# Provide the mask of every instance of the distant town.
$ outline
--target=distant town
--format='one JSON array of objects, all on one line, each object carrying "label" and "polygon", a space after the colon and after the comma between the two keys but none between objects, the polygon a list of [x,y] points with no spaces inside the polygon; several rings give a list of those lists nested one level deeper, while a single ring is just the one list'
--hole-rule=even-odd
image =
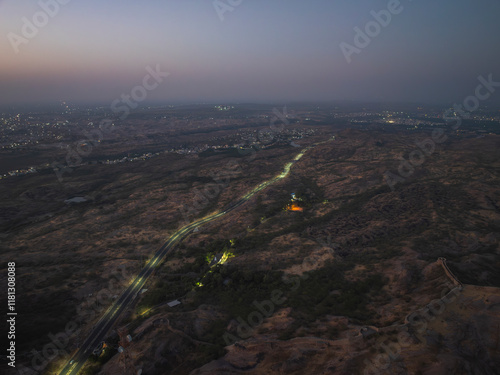
[{"label": "distant town", "polygon": [[[287,123],[278,133],[268,125],[274,117],[271,106],[267,114],[248,105],[221,105],[147,107],[134,113],[125,121],[113,120],[114,131],[105,133],[97,142],[102,146],[119,145],[149,146],[159,140],[172,145],[151,152],[129,151],[117,157],[106,158],[98,153],[93,153],[71,166],[98,164],[115,164],[150,159],[162,153],[175,153],[189,155],[198,154],[212,150],[216,151],[257,146],[264,148],[280,143],[288,143],[317,134],[318,130],[313,127],[331,121],[338,121],[362,129],[377,125],[385,130],[412,131],[446,125],[442,115],[446,109],[415,107],[414,109],[395,111],[379,109],[355,108],[351,110],[332,105],[322,107],[294,106],[294,113],[285,115]],[[16,155],[16,163],[10,163],[8,156],[0,166],[0,179],[30,174],[51,168],[52,160],[41,164],[38,155],[64,155],[73,147],[88,148],[89,135],[99,129],[99,123],[105,118],[112,118],[112,113],[108,113],[106,108],[100,106],[87,108],[71,106],[62,101],[59,107],[48,110],[27,111],[23,113],[0,113],[0,152],[1,156]],[[490,133],[498,133],[500,126],[500,111],[485,109],[467,118],[467,126],[457,130],[457,134],[474,137]],[[182,136],[192,134],[203,128],[220,129],[220,133],[201,140],[188,139],[184,142],[178,142]]]}]

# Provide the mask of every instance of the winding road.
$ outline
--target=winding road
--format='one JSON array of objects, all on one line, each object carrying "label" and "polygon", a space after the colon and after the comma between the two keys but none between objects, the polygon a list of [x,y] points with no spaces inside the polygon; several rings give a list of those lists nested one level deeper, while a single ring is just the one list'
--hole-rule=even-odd
[{"label": "winding road", "polygon": [[61,370],[60,375],[77,375],[93,351],[104,339],[118,319],[120,315],[134,300],[154,271],[161,263],[169,252],[180,242],[190,234],[197,228],[209,222],[217,219],[225,215],[239,207],[248,201],[256,194],[271,185],[287,177],[290,172],[291,168],[297,161],[301,159],[304,153],[318,144],[315,144],[304,149],[290,162],[286,164],[282,173],[269,180],[262,183],[257,186],[237,201],[229,205],[221,211],[215,212],[203,218],[197,220],[183,227],[173,234],[168,240],[154,255],[123,293],[104,314],[95,326],[91,333],[78,350]]}]

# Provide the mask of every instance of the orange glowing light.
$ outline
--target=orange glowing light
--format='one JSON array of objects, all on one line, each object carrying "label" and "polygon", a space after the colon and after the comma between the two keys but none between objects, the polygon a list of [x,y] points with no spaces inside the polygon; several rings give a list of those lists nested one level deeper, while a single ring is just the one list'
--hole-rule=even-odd
[{"label": "orange glowing light", "polygon": [[287,206],[287,210],[292,211],[297,211],[302,212],[304,209],[295,204],[292,204]]}]

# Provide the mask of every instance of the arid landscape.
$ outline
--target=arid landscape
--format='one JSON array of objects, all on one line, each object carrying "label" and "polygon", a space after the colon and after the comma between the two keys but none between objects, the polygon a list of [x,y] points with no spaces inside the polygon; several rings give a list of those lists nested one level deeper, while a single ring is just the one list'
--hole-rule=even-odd
[{"label": "arid landscape", "polygon": [[138,1],[0,0],[0,304],[4,318],[0,328],[0,375],[500,375],[500,48],[500,1],[326,0],[280,0]]},{"label": "arid landscape", "polygon": [[[227,206],[259,184],[274,177],[306,146],[316,145],[291,167],[290,175],[259,192],[243,206],[199,228],[174,249],[106,337],[104,348],[91,358],[83,373],[132,374],[141,369],[147,374],[471,374],[495,374],[500,364],[500,288],[499,135],[491,133],[479,137],[472,131],[461,134],[447,133],[413,170],[403,178],[397,168],[433,130],[408,131],[317,123],[294,123],[299,139],[185,154],[163,153],[149,159],[115,164],[91,163],[79,165],[60,182],[51,171],[2,179],[2,262],[17,258],[18,310],[23,312],[17,326],[26,374],[37,368],[55,374],[104,313],[167,238],[183,225]],[[54,335],[66,343],[53,355],[46,356]],[[222,137],[230,137],[236,130],[212,130]],[[76,325],[67,335],[69,321]]]}]

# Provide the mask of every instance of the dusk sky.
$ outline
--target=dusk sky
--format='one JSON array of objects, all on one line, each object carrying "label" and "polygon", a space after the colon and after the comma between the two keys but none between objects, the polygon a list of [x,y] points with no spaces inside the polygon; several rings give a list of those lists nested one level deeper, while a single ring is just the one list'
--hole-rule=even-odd
[{"label": "dusk sky", "polygon": [[339,45],[343,42],[354,45],[355,27],[363,28],[373,17],[369,12],[387,9],[389,0],[244,0],[230,12],[224,13],[222,22],[211,0],[106,0],[72,0],[49,18],[46,26],[39,28],[37,35],[18,45],[19,53],[15,53],[11,40],[13,32],[22,38],[23,16],[30,20],[41,8],[37,0],[0,0],[0,104],[58,101],[110,103],[142,82],[147,66],[159,66],[170,74],[158,88],[148,93],[148,100],[170,102],[188,101],[192,102],[213,101],[235,102],[347,100],[437,102],[444,103],[458,101],[474,93],[478,76],[492,74],[496,81],[500,81],[500,0],[401,0],[401,10],[359,54],[352,54],[352,62],[348,63]]}]

